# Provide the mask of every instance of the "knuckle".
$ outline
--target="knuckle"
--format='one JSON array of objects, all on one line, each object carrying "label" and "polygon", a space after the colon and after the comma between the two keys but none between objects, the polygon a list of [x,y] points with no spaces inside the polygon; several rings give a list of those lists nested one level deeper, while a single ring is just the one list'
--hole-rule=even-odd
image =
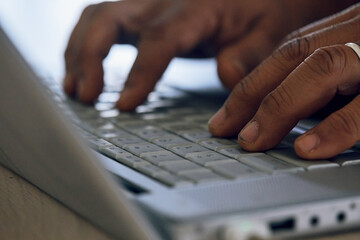
[{"label": "knuckle", "polygon": [[226,101],[224,105],[225,110],[228,112],[234,111],[234,108],[237,108],[239,102],[245,102],[249,104],[250,105],[255,104],[260,101],[260,97],[257,93],[256,95],[256,90],[253,86],[253,84],[250,84],[251,80],[248,75],[247,79],[244,79],[236,84],[231,93],[231,101]]},{"label": "knuckle", "polygon": [[261,104],[261,109],[266,113],[271,115],[276,114],[277,116],[281,116],[285,114],[286,113],[286,109],[289,109],[293,104],[293,99],[289,92],[286,88],[285,86],[281,85],[267,95],[264,99]]},{"label": "knuckle", "polygon": [[235,98],[241,101],[247,101],[252,100],[259,97],[257,93],[258,92],[255,86],[253,79],[251,75],[248,75],[246,78],[239,82],[233,90],[232,94],[234,94]]},{"label": "knuckle", "polygon": [[89,18],[87,17],[94,19],[92,20],[99,18],[108,17],[109,13],[109,10],[112,6],[111,2],[100,2],[102,3],[88,5],[83,11],[82,15],[83,19],[84,17]]},{"label": "knuckle", "polygon": [[308,37],[298,37],[294,39],[287,42],[278,49],[277,53],[287,61],[292,61],[295,59],[303,59],[309,56],[310,52],[310,41]]},{"label": "knuckle", "polygon": [[186,32],[188,33],[185,33],[177,40],[176,45],[177,52],[185,52],[190,49],[195,41],[194,40],[194,35],[192,33]]},{"label": "knuckle", "polygon": [[113,7],[111,2],[102,2],[100,3],[99,3],[95,5],[93,5],[94,11],[96,15],[105,16],[105,18],[108,14],[109,8]]},{"label": "knuckle", "polygon": [[143,32],[142,34],[142,38],[147,40],[150,41],[158,41],[166,37],[168,29],[167,24],[166,24],[162,22],[158,22],[156,23],[150,23]]},{"label": "knuckle", "polygon": [[93,12],[97,10],[95,9],[97,9],[99,4],[93,4],[86,6],[83,11],[82,14],[82,16],[85,16],[92,15]]},{"label": "knuckle", "polygon": [[308,61],[315,61],[308,64],[312,71],[317,73],[320,75],[340,75],[343,71],[344,70],[347,56],[343,48],[338,46],[333,46],[331,47],[323,47],[318,49],[312,54],[310,59],[312,59]]},{"label": "knuckle", "polygon": [[179,26],[176,27],[176,33],[173,25],[171,21],[167,22],[163,22],[155,24],[151,24],[142,35],[143,41],[150,42],[154,42],[161,43],[163,47],[167,48],[167,51],[175,54],[183,53],[190,49],[192,45],[193,41],[193,36],[183,29],[179,28]]}]

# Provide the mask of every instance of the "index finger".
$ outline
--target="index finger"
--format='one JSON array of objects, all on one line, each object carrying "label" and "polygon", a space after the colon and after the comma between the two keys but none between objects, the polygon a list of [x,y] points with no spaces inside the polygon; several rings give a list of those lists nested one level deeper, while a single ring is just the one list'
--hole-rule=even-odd
[{"label": "index finger", "polygon": [[[120,110],[129,111],[133,110],[139,105],[146,100],[147,96],[153,89],[170,62],[176,56],[188,52],[200,42],[210,36],[216,28],[216,20],[214,17],[213,8],[200,9],[191,9],[191,11],[186,8],[194,5],[189,5],[182,8],[183,9],[175,14],[171,15],[166,12],[150,24],[146,30],[141,36],[140,42],[138,46],[138,55],[130,72],[119,100],[116,105]],[[179,3],[191,4],[191,2],[181,2]],[[167,10],[171,12],[175,10],[170,8]]]}]

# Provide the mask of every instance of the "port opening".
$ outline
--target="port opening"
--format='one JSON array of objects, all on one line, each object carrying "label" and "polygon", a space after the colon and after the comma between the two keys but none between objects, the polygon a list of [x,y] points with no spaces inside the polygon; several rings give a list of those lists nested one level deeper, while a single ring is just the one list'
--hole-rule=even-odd
[{"label": "port opening", "polygon": [[318,217],[319,216],[312,216],[310,219],[310,225],[313,227],[317,227],[319,225],[319,221],[320,221]]},{"label": "port opening", "polygon": [[269,228],[273,233],[286,232],[293,231],[295,228],[295,219],[292,217],[288,218],[287,218],[279,220],[269,222]]},{"label": "port opening", "polygon": [[346,218],[346,216],[345,212],[339,212],[336,217],[336,219],[338,223],[341,223],[345,222]]}]

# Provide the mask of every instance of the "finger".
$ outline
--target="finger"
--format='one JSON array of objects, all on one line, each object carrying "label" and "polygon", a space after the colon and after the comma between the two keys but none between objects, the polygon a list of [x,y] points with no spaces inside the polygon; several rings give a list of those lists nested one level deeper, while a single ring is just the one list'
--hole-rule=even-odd
[{"label": "finger", "polygon": [[64,57],[65,59],[65,66],[66,74],[63,83],[64,90],[68,95],[72,97],[76,95],[77,87],[77,74],[78,76],[77,63],[78,59],[77,58],[81,47],[82,37],[86,30],[87,24],[90,20],[91,16],[92,16],[96,9],[93,5],[89,5],[82,13],[78,22],[74,28],[71,34],[66,48]]},{"label": "finger", "polygon": [[[91,103],[98,95],[101,92],[103,84],[103,78],[102,80],[103,71],[101,62],[108,52],[116,37],[116,29],[115,24],[109,21],[109,17],[104,14],[110,6],[103,4],[98,6],[93,5],[86,8],[72,34],[65,54],[66,66],[65,91],[69,94],[74,94],[74,90],[79,98],[83,103]],[[109,26],[108,28],[104,28],[104,26]],[[102,7],[102,11],[98,9]]]},{"label": "finger", "polygon": [[294,146],[295,150],[300,157],[307,159],[317,159],[330,158],[344,151],[354,145],[360,138],[360,96],[357,96],[354,100],[340,110],[336,111],[312,129],[307,132],[296,140]]},{"label": "finger", "polygon": [[[130,111],[134,109],[139,105],[146,100],[147,96],[153,89],[155,85],[162,75],[172,58],[178,55],[189,51],[204,39],[208,38],[212,33],[216,27],[216,22],[214,8],[196,9],[188,10],[185,6],[181,11],[171,15],[169,11],[173,13],[174,9],[170,9],[152,23],[142,35],[138,48],[138,55],[130,72],[119,99],[116,106],[121,110],[126,111]],[[189,2],[178,2],[181,3],[191,3]]]},{"label": "finger", "polygon": [[216,136],[233,136],[237,134],[253,116],[258,108],[263,98],[280,84],[297,66],[318,48],[325,46],[341,43],[352,42],[356,41],[359,37],[356,29],[359,23],[359,19],[354,19],[345,23],[341,23],[325,30],[316,32],[288,42],[283,45],[246,77],[235,86],[222,108],[217,112],[209,122],[209,130]]},{"label": "finger", "polygon": [[76,93],[79,99],[86,103],[92,102],[102,90],[103,82],[103,72],[102,61],[108,53],[112,45],[116,42],[128,43],[129,39],[134,39],[133,35],[135,34],[138,27],[136,23],[127,23],[126,20],[137,11],[136,5],[139,1],[125,1],[123,2],[107,2],[87,7],[84,11],[70,38],[67,49],[65,53],[66,71],[66,77],[64,81],[65,90],[69,95]]},{"label": "finger", "polygon": [[250,34],[240,40],[233,43],[223,48],[217,57],[217,69],[219,77],[223,84],[229,89],[231,89],[242,79],[256,66],[266,57],[271,53],[275,46],[275,41],[270,41],[267,36],[265,32],[260,29],[262,28],[258,28],[253,30]]},{"label": "finger", "polygon": [[304,36],[309,34],[326,28],[331,27],[337,24],[348,21],[359,15],[360,11],[360,4],[355,4],[355,5],[342,11],[338,13],[322,19],[297,30],[288,35],[286,39],[287,41],[296,38]]},{"label": "finger", "polygon": [[73,74],[69,73],[67,73],[63,81],[63,87],[64,91],[71,97],[74,97],[76,92],[76,85],[75,76]]},{"label": "finger", "polygon": [[344,45],[336,45],[334,46],[321,48],[316,51],[301,64],[273,91],[265,97],[255,115],[247,126],[239,133],[239,144],[245,149],[252,151],[265,150],[277,145],[286,134],[296,125],[299,120],[309,116],[327,104],[343,86],[353,86],[359,84],[360,70],[360,63],[358,58],[350,48]]}]

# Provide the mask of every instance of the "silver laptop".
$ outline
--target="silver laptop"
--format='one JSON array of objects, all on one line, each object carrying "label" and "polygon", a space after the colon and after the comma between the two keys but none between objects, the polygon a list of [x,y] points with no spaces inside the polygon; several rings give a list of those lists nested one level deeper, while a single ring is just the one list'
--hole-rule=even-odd
[{"label": "silver laptop", "polygon": [[205,94],[201,92],[183,91],[160,84],[145,104],[138,108],[136,113],[120,113],[112,106],[118,95],[116,86],[109,84],[94,106],[84,106],[66,97],[63,93],[59,82],[51,78],[39,77],[29,66],[7,37],[4,31],[0,29],[0,134],[0,163],[12,170],[113,236],[122,239],[248,239],[255,237],[267,239],[295,237],[346,230],[360,227],[360,154],[358,148],[354,147],[332,159],[313,161],[305,161],[297,158],[291,146],[295,138],[313,124],[312,120],[305,121],[296,126],[280,145],[267,152],[250,153],[238,148],[235,139],[214,139],[207,130],[207,120],[225,99],[222,93]]}]

